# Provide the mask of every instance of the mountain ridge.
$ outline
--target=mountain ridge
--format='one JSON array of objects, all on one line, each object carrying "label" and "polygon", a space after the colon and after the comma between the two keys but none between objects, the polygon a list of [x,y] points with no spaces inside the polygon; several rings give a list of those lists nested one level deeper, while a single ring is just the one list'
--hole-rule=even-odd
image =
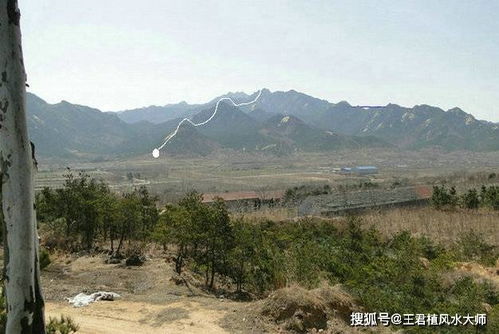
[{"label": "mountain ridge", "polygon": [[[279,152],[289,152],[299,150],[331,150],[348,148],[380,146],[392,147],[397,146],[403,149],[420,149],[430,147],[437,147],[449,150],[492,151],[499,150],[499,124],[480,120],[456,107],[447,110],[423,104],[410,108],[391,103],[384,106],[353,106],[345,101],[333,103],[294,90],[273,92],[264,88],[259,100],[253,105],[238,108],[224,102],[220,104],[219,114],[209,123],[201,127],[191,129],[196,142],[207,150],[198,150],[184,141],[189,141],[188,136],[179,136],[178,151],[172,148],[172,152],[190,152],[195,154],[226,148],[240,150],[258,150],[264,147],[279,147]],[[258,92],[250,94],[236,92],[225,94],[206,103],[191,105],[185,102],[158,107],[154,106],[117,112],[103,112],[97,109],[64,101],[51,105],[30,92],[27,97],[29,131],[40,153],[47,156],[84,156],[88,154],[137,155],[146,153],[161,143],[168,133],[174,130],[179,121],[186,116],[198,123],[210,118],[216,103],[221,97],[229,97],[240,103],[253,99]],[[292,115],[287,131],[272,124]],[[331,137],[334,133],[335,142]]]}]

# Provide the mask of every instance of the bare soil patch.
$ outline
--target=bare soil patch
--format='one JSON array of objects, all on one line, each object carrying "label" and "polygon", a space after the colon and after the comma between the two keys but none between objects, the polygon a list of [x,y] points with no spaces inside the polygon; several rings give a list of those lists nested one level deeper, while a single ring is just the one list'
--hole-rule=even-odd
[{"label": "bare soil patch", "polygon": [[[79,258],[59,257],[43,272],[42,281],[46,298],[47,317],[57,317],[63,314],[71,316],[80,326],[80,334],[109,334],[121,333],[125,334],[172,333],[231,333],[232,330],[225,328],[219,323],[226,314],[239,312],[244,303],[217,298],[193,286],[178,285],[170,280],[173,274],[172,267],[161,258],[151,258],[141,267],[128,267],[117,264],[104,264],[105,256],[84,256]],[[119,293],[122,297],[115,301],[100,301],[81,308],[74,308],[64,299],[82,292],[89,293],[104,290]]]}]

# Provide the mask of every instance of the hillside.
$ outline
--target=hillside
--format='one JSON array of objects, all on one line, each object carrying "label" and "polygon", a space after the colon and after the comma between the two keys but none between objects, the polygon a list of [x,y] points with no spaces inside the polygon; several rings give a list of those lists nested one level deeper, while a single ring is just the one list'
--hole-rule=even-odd
[{"label": "hillside", "polygon": [[160,124],[175,119],[180,118],[191,117],[199,112],[210,108],[215,105],[218,100],[225,97],[231,97],[235,102],[252,100],[251,99],[257,96],[254,94],[250,96],[242,92],[234,92],[236,93],[229,92],[229,93],[219,96],[204,104],[189,104],[184,101],[176,104],[169,104],[162,106],[151,106],[121,111],[116,112],[119,118],[128,123],[136,123],[142,121],[146,121],[155,124]]},{"label": "hillside", "polygon": [[39,154],[50,156],[75,156],[86,153],[110,153],[117,146],[123,143],[131,136],[135,134],[134,128],[121,120],[115,114],[103,113],[96,109],[72,104],[65,101],[51,105],[32,94],[27,94],[28,126],[31,140],[35,143]]},{"label": "hillside", "polygon": [[[201,154],[224,148],[249,151],[260,150],[282,154],[298,150],[305,151],[321,151],[367,147],[381,147],[397,146],[404,149],[415,149],[438,147],[446,150],[499,151],[499,125],[490,122],[480,121],[456,107],[447,111],[427,105],[420,105],[409,108],[393,104],[385,106],[352,106],[346,102],[332,103],[294,91],[274,92],[264,89],[260,98],[255,105],[239,108],[226,103],[221,104],[217,115],[211,122],[202,127],[190,129],[189,133],[182,131],[167,149],[172,153]],[[201,122],[209,118],[219,97],[205,104],[191,105],[184,102],[160,107],[151,107],[112,113],[63,101],[56,104],[49,104],[31,93],[27,97],[29,131],[38,153],[44,156],[71,157],[90,157],[102,155],[135,155],[146,154],[159,145],[183,117],[190,117],[196,122]],[[257,94],[230,93],[221,97],[232,97],[236,102],[252,100]]]},{"label": "hillside", "polygon": [[[258,146],[264,146],[271,143],[268,139],[260,133],[260,123],[255,120],[240,110],[240,109],[226,103],[222,102],[219,106],[216,116],[209,123],[196,129],[206,136],[215,140],[223,146],[238,149],[246,149],[253,150]],[[195,115],[192,119],[195,123],[199,123],[208,119],[214,111],[214,107],[204,110]]]},{"label": "hillside", "polygon": [[403,148],[416,149],[431,147],[438,147],[448,150],[493,151],[499,150],[499,125],[490,122],[480,121],[457,107],[446,111],[439,108],[426,105],[419,105],[409,108],[393,104],[369,107],[353,106],[344,101],[334,104],[292,90],[287,92],[271,92],[265,89],[261,98],[254,107],[266,112],[297,116],[306,122],[322,129],[352,136],[373,136],[387,141]]},{"label": "hillside", "polygon": [[281,114],[272,117],[265,122],[264,127],[264,131],[268,136],[304,151],[323,151],[365,147],[388,146],[385,142],[374,137],[366,138],[343,135],[329,131],[321,130],[307,124],[295,116],[286,116]]},{"label": "hillside", "polygon": [[[446,111],[440,108],[427,105],[418,105],[410,108],[392,104],[384,106],[353,106],[346,102],[332,103],[292,90],[285,92],[280,91],[272,92],[267,89],[263,89],[261,97],[254,106],[242,108],[251,117],[260,122],[264,122],[276,114],[289,115],[295,116],[310,125],[339,134],[364,137],[373,136],[406,149],[416,149],[432,147],[437,147],[448,150],[493,151],[499,150],[499,126],[495,123],[477,120],[471,115],[458,108],[453,108]],[[160,120],[170,119],[175,115],[182,117],[190,116],[197,111],[205,109],[214,104],[220,97],[216,98],[204,105],[190,105],[183,103],[150,109],[133,111],[133,118],[125,112],[117,115],[127,122],[141,120],[146,120],[155,124]],[[251,95],[239,92],[226,94],[221,97],[230,97],[237,101],[248,101],[255,97],[255,93]]]},{"label": "hillside", "polygon": [[136,123],[142,121],[147,121],[155,124],[159,124],[174,119],[179,118],[190,117],[198,111],[206,107],[206,105],[190,105],[185,102],[181,102],[177,104],[171,104],[163,106],[151,106],[116,112],[119,118],[128,123]]},{"label": "hillside", "polygon": [[[170,141],[169,145],[164,148],[164,152],[167,154],[185,154],[206,155],[222,147],[216,140],[211,139],[199,132],[197,128],[185,122],[179,130],[176,136]],[[177,124],[176,120],[175,122],[170,122]]]},{"label": "hillside", "polygon": [[412,108],[407,108],[392,104],[382,107],[355,107],[343,102],[332,106],[321,118],[320,127],[351,135],[369,135],[378,137],[391,142],[397,142],[401,147],[410,148],[420,148],[436,146],[449,150],[492,151],[499,150],[499,127],[491,123],[478,121],[471,115],[458,108],[454,108],[447,111],[427,105],[419,105]]},{"label": "hillside", "polygon": [[175,125],[167,123],[160,127],[144,121],[133,124],[129,124],[123,121],[115,113],[105,113],[100,110],[63,101],[56,104],[49,104],[35,95],[27,93],[27,115],[30,138],[36,145],[37,154],[47,157],[90,158],[106,155],[133,155],[145,153],[160,142],[165,135],[165,130],[173,129]]}]

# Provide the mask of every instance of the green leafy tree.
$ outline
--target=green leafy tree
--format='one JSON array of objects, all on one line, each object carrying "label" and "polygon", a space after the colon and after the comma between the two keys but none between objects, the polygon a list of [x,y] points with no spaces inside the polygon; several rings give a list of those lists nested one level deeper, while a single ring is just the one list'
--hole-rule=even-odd
[{"label": "green leafy tree", "polygon": [[[59,218],[63,218],[66,225],[65,230],[65,234],[69,241],[79,241],[81,247],[90,250],[96,240],[103,221],[101,213],[103,205],[103,199],[110,195],[110,191],[107,185],[90,178],[87,174],[80,173],[77,178],[70,172],[65,175],[66,179],[63,188],[54,190],[48,188],[44,188],[37,198],[37,207],[39,211],[39,220],[47,222],[53,221]],[[78,248],[78,245],[70,245],[71,248]]]},{"label": "green leafy tree", "polygon": [[467,209],[478,209],[480,205],[480,201],[478,193],[476,189],[469,189],[466,193],[461,196],[461,202],[463,207]]},{"label": "green leafy tree", "polygon": [[167,244],[171,244],[175,246],[176,250],[175,261],[175,271],[179,274],[181,274],[185,262],[190,254],[190,250],[193,243],[192,226],[192,222],[190,214],[185,208],[178,205],[168,205],[160,216],[159,221],[153,233],[153,239],[165,248]]},{"label": "green leafy tree", "polygon": [[156,205],[158,198],[150,195],[148,190],[145,186],[141,186],[141,187],[134,191],[140,203],[140,237],[146,242],[151,230],[153,231],[157,223],[159,218],[159,214]]},{"label": "green leafy tree", "polygon": [[[54,227],[63,223],[66,248],[73,250],[83,249],[91,250],[97,241],[109,241],[113,252],[120,253],[126,240],[130,241],[135,240],[147,241],[158,220],[158,212],[156,206],[157,198],[149,194],[147,188],[143,187],[121,196],[112,192],[107,184],[90,178],[87,174],[81,173],[76,176],[70,171],[65,176],[66,180],[63,187],[55,190],[47,188],[43,189],[37,197],[38,217],[42,225]],[[47,229],[47,230],[60,232],[60,227]]]},{"label": "green leafy tree", "polygon": [[251,268],[256,256],[257,248],[259,245],[255,237],[257,232],[255,227],[242,219],[238,219],[233,223],[234,242],[234,246],[231,250],[229,256],[230,269],[229,276],[235,281],[237,292],[241,292],[243,288],[243,284],[248,280],[251,274]]},{"label": "green leafy tree", "polygon": [[449,190],[443,185],[441,186],[434,186],[431,201],[432,205],[437,209],[454,209],[458,203],[458,198],[456,189],[452,186]]},{"label": "green leafy tree", "polygon": [[499,186],[493,186],[485,187],[487,186],[482,186],[480,196],[482,200],[482,204],[487,207],[489,207],[495,210],[499,210]]},{"label": "green leafy tree", "polygon": [[141,220],[140,212],[141,208],[141,204],[139,199],[134,192],[125,194],[124,195],[119,204],[119,209],[121,214],[117,226],[118,245],[116,250],[116,254],[121,254],[122,249],[125,241],[135,234],[139,229],[140,224]]},{"label": "green leafy tree", "polygon": [[228,267],[228,255],[234,244],[234,238],[231,224],[228,212],[224,202],[222,199],[217,199],[207,211],[207,216],[204,225],[205,228],[204,251],[203,261],[206,268],[206,285],[210,288],[214,288],[214,281],[216,272],[226,276]]}]

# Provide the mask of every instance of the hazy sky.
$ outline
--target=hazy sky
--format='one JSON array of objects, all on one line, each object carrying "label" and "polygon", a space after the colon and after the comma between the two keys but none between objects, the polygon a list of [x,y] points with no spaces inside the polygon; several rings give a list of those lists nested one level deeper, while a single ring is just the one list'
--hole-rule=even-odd
[{"label": "hazy sky", "polygon": [[499,1],[404,1],[357,1],[311,0],[293,1],[253,0],[249,1],[229,0],[221,1],[199,0],[19,0],[22,12],[23,43],[29,83],[33,92],[52,103],[62,99],[107,110],[117,110],[152,105],[162,105],[181,101],[204,102],[229,91],[253,92],[264,86],[272,90],[296,90],[334,102],[346,100],[353,104],[384,105],[391,102],[407,106],[426,103],[447,109],[457,105],[481,119],[499,121]]}]

